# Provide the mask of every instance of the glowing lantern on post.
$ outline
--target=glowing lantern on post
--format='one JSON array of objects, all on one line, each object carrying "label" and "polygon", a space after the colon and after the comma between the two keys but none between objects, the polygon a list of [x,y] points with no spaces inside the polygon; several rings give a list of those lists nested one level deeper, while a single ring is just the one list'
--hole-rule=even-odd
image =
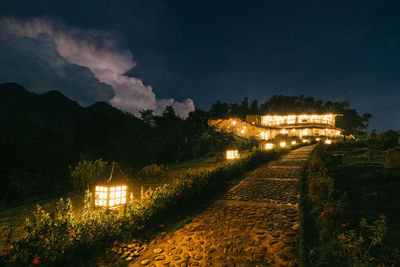
[{"label": "glowing lantern on post", "polygon": [[302,140],[303,143],[307,143],[309,141],[305,139]]},{"label": "glowing lantern on post", "polygon": [[292,141],[291,144],[294,145],[296,144],[296,141]]},{"label": "glowing lantern on post", "polygon": [[332,140],[328,139],[326,141],[325,139],[325,144],[329,144],[328,145],[332,143]]},{"label": "glowing lantern on post", "polygon": [[238,159],[239,157],[239,155],[238,150],[227,150],[226,153],[226,159],[229,160]]},{"label": "glowing lantern on post", "polygon": [[286,146],[286,142],[285,141],[281,141],[283,142],[280,142],[280,147],[282,147],[282,148]]},{"label": "glowing lantern on post", "polygon": [[320,138],[317,138],[314,140],[319,141],[320,141]]},{"label": "glowing lantern on post", "polygon": [[266,150],[269,150],[273,149],[274,145],[275,144],[269,143],[268,142],[265,146]]},{"label": "glowing lantern on post", "polygon": [[95,207],[99,207],[114,208],[126,205],[127,201],[127,188],[128,190],[127,181],[125,175],[119,167],[113,162],[111,166],[111,171],[110,168],[107,168],[106,175],[110,174],[108,178],[105,182],[100,183],[95,186]]}]

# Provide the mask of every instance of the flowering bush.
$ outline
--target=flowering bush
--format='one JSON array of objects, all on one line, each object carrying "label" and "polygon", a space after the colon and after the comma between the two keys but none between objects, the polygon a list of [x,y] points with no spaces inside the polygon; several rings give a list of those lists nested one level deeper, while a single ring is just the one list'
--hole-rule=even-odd
[{"label": "flowering bush", "polygon": [[58,265],[56,263],[75,262],[78,255],[85,255],[91,250],[102,247],[119,238],[123,235],[134,235],[144,228],[152,225],[162,219],[165,215],[178,208],[205,195],[208,191],[218,189],[220,185],[261,163],[274,158],[280,153],[276,151],[270,152],[257,151],[248,157],[231,162],[213,171],[207,171],[195,174],[188,174],[177,178],[171,183],[154,189],[142,190],[140,199],[134,199],[131,193],[129,202],[122,214],[115,210],[93,209],[93,197],[90,192],[86,192],[83,209],[79,216],[74,216],[71,200],[60,199],[57,203],[54,213],[45,212],[39,205],[34,212],[32,219],[26,219],[23,229],[23,237],[13,240],[11,231],[7,240],[7,246],[3,248],[0,260],[0,264],[7,265],[27,266],[40,264],[45,265]]},{"label": "flowering bush", "polygon": [[[303,253],[303,261],[308,261],[304,265],[319,266],[394,266],[400,261],[400,255],[397,250],[390,259],[378,258],[373,255],[380,254],[373,250],[383,243],[383,238],[387,230],[386,223],[386,218],[382,216],[369,225],[366,218],[361,219],[359,227],[354,226],[355,229],[351,229],[348,222],[343,221],[344,201],[345,195],[339,199],[335,198],[334,180],[326,167],[322,156],[325,151],[323,145],[318,145],[311,155],[309,162],[305,170],[303,190],[308,201],[303,200],[302,205],[302,231],[303,239],[306,231],[313,236],[309,246],[305,248],[303,243],[303,249],[308,249],[308,252],[301,252],[309,255],[306,260]],[[396,262],[396,264],[385,265],[391,262]],[[309,215],[309,219],[303,217]],[[313,229],[312,234],[309,229]]]},{"label": "flowering bush", "polygon": [[118,215],[114,212],[106,212],[102,210],[95,211],[91,209],[91,193],[87,192],[85,199],[85,204],[81,216],[75,217],[72,211],[73,207],[70,199],[65,200],[61,198],[56,204],[55,210],[52,214],[45,211],[38,205],[31,219],[26,218],[23,228],[24,233],[22,238],[13,241],[10,237],[7,252],[2,255],[2,262],[6,264],[26,266],[40,264],[54,264],[58,261],[63,260],[67,260],[73,254],[77,253],[78,249],[92,246],[107,237],[116,236],[119,230],[114,226],[118,219]]}]

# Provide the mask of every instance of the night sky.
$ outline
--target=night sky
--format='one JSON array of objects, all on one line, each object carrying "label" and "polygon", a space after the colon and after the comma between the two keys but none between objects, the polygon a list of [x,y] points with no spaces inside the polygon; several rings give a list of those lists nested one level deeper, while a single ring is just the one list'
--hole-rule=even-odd
[{"label": "night sky", "polygon": [[150,108],[159,113],[169,103],[183,116],[195,107],[208,110],[217,99],[226,102],[239,102],[245,97],[263,102],[273,95],[279,94],[312,96],[326,100],[340,101],[347,100],[361,112],[369,112],[373,114],[369,129],[377,128],[379,132],[389,129],[400,130],[400,2],[396,1],[159,1],[77,1],[20,1],[0,1],[0,82],[11,81],[19,82],[34,92],[56,89],[84,105],[89,105],[96,101],[107,101],[117,107],[137,114],[139,109]]}]

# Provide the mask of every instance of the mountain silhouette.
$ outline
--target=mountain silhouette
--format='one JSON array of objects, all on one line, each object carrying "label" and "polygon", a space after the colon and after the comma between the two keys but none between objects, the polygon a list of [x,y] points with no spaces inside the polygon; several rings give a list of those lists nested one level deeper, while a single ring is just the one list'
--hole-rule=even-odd
[{"label": "mountain silhouette", "polygon": [[51,129],[70,128],[73,118],[78,116],[81,120],[85,121],[90,112],[101,111],[106,114],[111,118],[115,116],[120,116],[121,111],[104,102],[98,102],[86,108],[57,91],[53,90],[42,94],[38,94],[27,91],[24,87],[16,83],[4,83],[0,85],[0,110],[5,114],[21,115],[36,114],[42,119],[47,129]]}]

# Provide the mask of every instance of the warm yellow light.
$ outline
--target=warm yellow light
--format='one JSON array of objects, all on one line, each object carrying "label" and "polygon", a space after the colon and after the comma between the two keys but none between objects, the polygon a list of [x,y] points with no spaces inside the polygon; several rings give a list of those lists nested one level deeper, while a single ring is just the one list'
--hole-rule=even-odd
[{"label": "warm yellow light", "polygon": [[236,121],[234,119],[232,122],[233,125],[236,125]]},{"label": "warm yellow light", "polygon": [[243,128],[241,131],[241,134],[244,134],[245,132],[245,130]]},{"label": "warm yellow light", "polygon": [[302,140],[303,143],[307,143],[309,141],[305,139]]},{"label": "warm yellow light", "polygon": [[285,147],[286,146],[286,142],[282,141],[284,142],[280,142],[280,147]]},{"label": "warm yellow light", "polygon": [[114,186],[110,187],[102,186],[96,186],[95,189],[95,206],[108,207],[115,207],[126,203],[127,191],[127,187],[128,186],[125,185],[121,186]]},{"label": "warm yellow light", "polygon": [[231,159],[235,159],[239,158],[239,155],[238,150],[227,150],[226,153],[226,159],[231,160]]},{"label": "warm yellow light", "polygon": [[328,124],[333,125],[334,123],[334,117],[338,115],[336,114],[304,114],[300,115],[288,115],[284,116],[274,115],[270,115],[262,116],[262,125],[268,126],[281,125],[292,125],[300,123],[307,123]]},{"label": "warm yellow light", "polygon": [[325,144],[331,144],[332,142],[332,140],[328,139],[326,141],[325,139]]},{"label": "warm yellow light", "polygon": [[291,144],[294,145],[296,144],[296,141],[292,141]]},{"label": "warm yellow light", "polygon": [[320,141],[320,138],[317,138],[314,140],[319,141]]},{"label": "warm yellow light", "polygon": [[272,143],[268,143],[265,145],[266,149],[267,150],[269,150],[273,149],[274,145]]}]

